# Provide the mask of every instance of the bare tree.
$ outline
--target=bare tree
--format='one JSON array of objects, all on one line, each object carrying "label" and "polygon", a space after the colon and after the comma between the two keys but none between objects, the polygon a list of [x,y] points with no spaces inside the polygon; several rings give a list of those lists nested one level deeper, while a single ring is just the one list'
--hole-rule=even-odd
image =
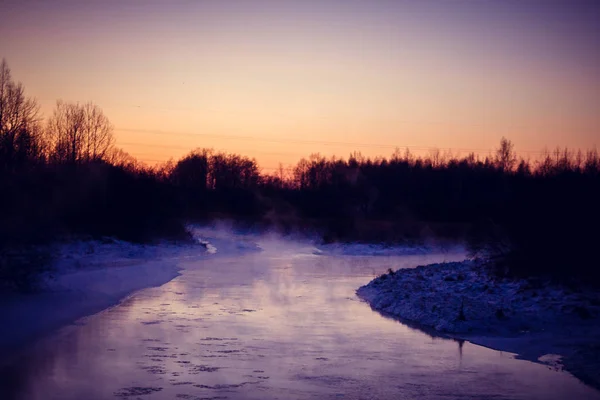
[{"label": "bare tree", "polygon": [[277,169],[276,175],[280,182],[280,186],[278,187],[282,188],[285,187],[289,180],[288,178],[288,174],[282,163],[280,162]]},{"label": "bare tree", "polygon": [[500,143],[500,147],[496,151],[495,163],[497,167],[503,171],[512,171],[517,163],[517,156],[514,150],[514,144],[509,140],[503,137]]},{"label": "bare tree", "polygon": [[429,155],[429,160],[431,160],[431,164],[433,168],[437,168],[440,167],[443,162],[442,160],[442,156],[440,150],[437,148],[435,148],[430,150]]},{"label": "bare tree", "polygon": [[83,104],[75,103],[66,103],[59,100],[52,116],[48,121],[48,130],[53,142],[53,157],[57,162],[74,164],[76,163],[105,160],[109,157],[114,147],[113,127],[108,119],[97,105],[90,103]]},{"label": "bare tree", "polygon": [[38,128],[39,114],[39,107],[36,100],[25,96],[23,84],[13,81],[7,62],[3,59],[0,65],[0,158],[4,167],[12,167],[19,159],[23,160],[39,156],[42,148],[42,141],[41,132]]},{"label": "bare tree", "polygon": [[53,151],[52,156],[55,161],[61,163],[74,163],[80,160],[80,153],[83,146],[83,116],[77,104],[69,104],[59,100],[54,111],[52,116],[48,121],[48,134],[52,137],[53,145]]},{"label": "bare tree", "polygon": [[303,157],[296,165],[293,171],[294,181],[297,188],[302,190],[308,188],[309,185],[309,181],[308,177],[310,166],[309,162]]},{"label": "bare tree", "polygon": [[85,141],[85,154],[86,161],[100,160],[105,158],[108,152],[114,145],[113,127],[108,119],[97,105],[90,102],[83,105]]},{"label": "bare tree", "polygon": [[115,147],[107,152],[105,160],[111,164],[117,166],[133,171],[135,171],[141,168],[141,166],[137,159],[122,149]]}]

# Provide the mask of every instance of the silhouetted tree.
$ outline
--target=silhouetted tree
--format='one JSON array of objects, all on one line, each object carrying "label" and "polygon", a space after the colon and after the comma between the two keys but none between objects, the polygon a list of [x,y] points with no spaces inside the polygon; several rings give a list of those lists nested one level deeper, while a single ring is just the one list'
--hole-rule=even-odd
[{"label": "silhouetted tree", "polygon": [[192,152],[177,162],[170,175],[174,183],[178,186],[186,190],[205,191],[207,188],[208,183],[209,167],[211,152],[205,149],[197,150]]},{"label": "silhouetted tree", "polygon": [[496,156],[495,161],[498,168],[503,171],[512,171],[517,161],[517,156],[515,152],[513,143],[509,140],[503,137],[501,140],[500,145],[496,152]]},{"label": "silhouetted tree", "polygon": [[600,270],[594,253],[600,224],[600,158],[595,148],[585,153],[562,149],[546,152],[535,162],[517,158],[512,142],[503,137],[495,154],[480,158],[471,153],[462,158],[436,149],[424,158],[398,149],[389,157],[368,158],[355,151],[346,160],[314,154],[302,159],[288,172],[281,167],[271,176],[260,173],[256,161],[245,156],[197,149],[176,162],[172,160],[156,167],[147,167],[113,145],[112,126],[99,107],[91,103],[58,103],[44,130],[38,122],[38,108],[35,101],[25,96],[23,86],[13,81],[7,63],[0,64],[0,270],[0,276],[19,276],[2,255],[3,250],[51,239],[63,234],[108,235],[131,240],[149,240],[159,235],[183,233],[182,221],[227,216],[250,223],[278,223],[288,232],[296,229],[321,232],[325,240],[394,241],[419,240],[425,233],[455,238],[467,236],[473,248],[487,252],[503,270],[513,275],[546,276],[562,279],[568,276],[600,284]]},{"label": "silhouetted tree", "polygon": [[131,171],[135,171],[143,168],[141,165],[137,160],[137,159],[122,149],[118,148],[113,148],[107,152],[105,159],[108,163]]},{"label": "silhouetted tree", "polygon": [[97,105],[90,103],[83,104],[58,101],[52,116],[48,121],[47,127],[49,135],[52,139],[53,147],[51,156],[56,162],[73,164],[85,162],[105,160],[114,146],[113,128],[108,119]]},{"label": "silhouetted tree", "polygon": [[3,59],[0,66],[0,168],[11,169],[43,156],[44,146],[42,132],[39,128],[38,122],[39,118],[39,106],[35,100],[25,96],[23,84],[13,81],[7,62]]}]

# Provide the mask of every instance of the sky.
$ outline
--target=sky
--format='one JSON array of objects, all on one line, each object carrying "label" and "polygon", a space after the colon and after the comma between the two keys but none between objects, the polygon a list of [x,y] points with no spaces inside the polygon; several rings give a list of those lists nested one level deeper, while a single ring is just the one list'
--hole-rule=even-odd
[{"label": "sky", "polygon": [[453,154],[463,155],[472,150],[483,156],[496,147],[503,136],[511,139],[522,156],[533,158],[541,150],[558,146],[587,149],[600,144],[600,1],[566,0],[268,0],[80,1],[0,0],[0,56],[7,60],[15,78],[24,84],[29,95],[38,99],[44,115],[49,116],[57,99],[97,103],[114,124],[117,144],[136,157],[150,163],[178,157],[200,146],[252,156],[266,169],[292,163],[311,153],[347,157],[354,149],[371,156],[391,154],[397,147],[425,155],[431,148],[452,149]]}]

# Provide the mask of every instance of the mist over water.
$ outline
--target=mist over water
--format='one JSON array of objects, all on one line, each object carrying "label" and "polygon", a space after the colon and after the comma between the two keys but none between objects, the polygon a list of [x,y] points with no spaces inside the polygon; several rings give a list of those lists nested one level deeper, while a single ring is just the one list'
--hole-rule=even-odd
[{"label": "mist over water", "polygon": [[7,400],[73,399],[328,399],[469,398],[551,399],[600,398],[599,394],[565,373],[551,370],[542,365],[514,359],[512,355],[461,342],[435,337],[381,316],[355,296],[355,289],[389,269],[410,268],[418,265],[464,259],[463,253],[427,253],[419,249],[404,251],[405,255],[332,255],[326,246],[319,249],[308,243],[282,239],[274,236],[211,234],[204,232],[203,238],[216,248],[216,253],[197,259],[179,259],[182,275],[162,286],[137,292],[118,306],[85,319],[34,345],[1,371],[0,391]]},{"label": "mist over water", "polygon": [[80,1],[0,0],[0,400],[151,399],[215,400],[220,399],[600,399],[600,268],[597,253],[600,218],[600,113],[600,0],[427,1],[378,0]]}]

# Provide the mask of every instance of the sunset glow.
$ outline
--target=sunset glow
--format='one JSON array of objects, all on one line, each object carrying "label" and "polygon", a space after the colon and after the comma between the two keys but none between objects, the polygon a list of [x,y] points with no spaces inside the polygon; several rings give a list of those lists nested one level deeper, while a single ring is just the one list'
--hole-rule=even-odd
[{"label": "sunset glow", "polygon": [[356,149],[367,155],[390,155],[396,147],[408,147],[416,153],[427,153],[432,148],[451,149],[455,153],[488,154],[504,135],[512,140],[523,157],[532,157],[545,147],[590,148],[598,144],[600,125],[600,6],[595,1],[428,1],[356,0],[284,1],[255,0],[225,1],[14,1],[0,1],[0,55],[9,62],[14,75],[41,104],[44,116],[50,115],[56,100],[96,102],[115,125],[116,144],[145,162],[153,163],[181,156],[196,147],[208,147],[255,157],[263,168],[275,168],[280,161],[287,165],[314,152],[345,157]]}]

